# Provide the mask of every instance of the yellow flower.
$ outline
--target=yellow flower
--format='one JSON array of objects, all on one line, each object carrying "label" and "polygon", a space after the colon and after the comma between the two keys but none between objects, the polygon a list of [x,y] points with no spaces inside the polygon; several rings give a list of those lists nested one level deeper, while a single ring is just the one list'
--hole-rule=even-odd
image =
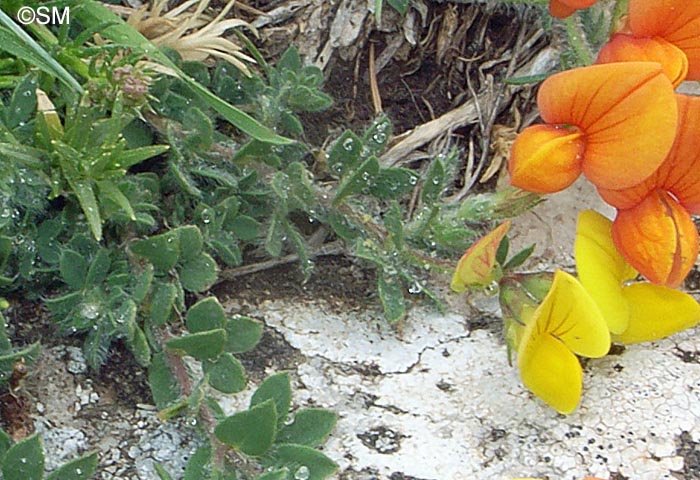
[{"label": "yellow flower", "polygon": [[518,365],[522,381],[527,388],[559,412],[567,414],[574,411],[579,402],[582,389],[582,368],[576,355],[594,358],[601,357],[608,353],[610,344],[610,335],[604,319],[596,303],[578,281],[568,273],[558,270],[555,274],[551,289],[542,302],[532,313],[520,337],[518,348]]},{"label": "yellow flower", "polygon": [[656,340],[696,325],[700,319],[700,306],[690,295],[668,287],[644,282],[628,284],[637,277],[637,272],[626,262],[613,243],[612,234],[612,222],[596,212],[587,209],[579,214],[575,252],[578,273],[582,284],[598,305],[613,336],[613,340],[627,344]]}]

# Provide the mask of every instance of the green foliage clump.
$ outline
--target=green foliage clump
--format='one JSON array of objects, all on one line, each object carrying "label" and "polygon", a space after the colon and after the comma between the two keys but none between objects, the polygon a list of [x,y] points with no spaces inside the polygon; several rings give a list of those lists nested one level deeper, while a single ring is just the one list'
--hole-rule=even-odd
[{"label": "green foliage clump", "polygon": [[[215,395],[239,393],[247,388],[246,372],[237,356],[256,347],[264,327],[249,317],[227,315],[217,298],[208,293],[224,270],[285,255],[295,255],[306,280],[312,275],[314,254],[329,245],[376,268],[378,297],[388,321],[394,325],[406,317],[407,299],[420,293],[440,305],[437,295],[427,286],[427,273],[452,267],[443,257],[462,253],[476,235],[472,228],[479,222],[516,215],[533,204],[537,197],[512,191],[474,196],[459,202],[449,197],[459,171],[457,150],[435,157],[418,170],[387,164],[382,158],[392,134],[391,120],[381,115],[362,132],[344,131],[323,150],[307,144],[301,114],[329,109],[332,99],[321,90],[324,75],[317,67],[305,66],[295,48],[288,49],[272,67],[250,43],[246,45],[260,68],[249,77],[223,62],[210,69],[201,63],[183,61],[173,52],[162,52],[95,1],[87,1],[75,8],[75,24],[52,30],[37,25],[25,48],[15,48],[25,33],[0,17],[0,38],[13,38],[0,61],[0,128],[0,293],[44,299],[62,334],[83,334],[86,360],[94,370],[108,362],[111,345],[120,340],[147,371],[153,398],[164,420],[183,413],[195,417],[208,440],[189,461],[184,478],[323,479],[338,467],[318,449],[334,426],[336,415],[323,409],[300,409],[291,414],[292,392],[288,373],[272,375],[255,390],[248,409],[226,416]],[[5,374],[17,358],[32,359],[36,346],[15,352],[0,331],[0,368]],[[26,445],[40,453],[39,440],[35,436],[6,450]],[[97,47],[89,42],[95,32],[113,42]],[[406,11],[407,2],[389,1],[398,12]],[[160,478],[171,478],[165,468],[159,467]],[[227,463],[225,449],[237,458]]]}]

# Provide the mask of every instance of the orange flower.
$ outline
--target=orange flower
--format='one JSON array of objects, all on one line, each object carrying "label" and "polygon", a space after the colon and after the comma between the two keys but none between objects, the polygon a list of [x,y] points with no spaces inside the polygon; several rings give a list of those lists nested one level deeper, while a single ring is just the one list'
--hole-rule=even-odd
[{"label": "orange flower", "polygon": [[659,37],[676,46],[686,54],[688,61],[688,80],[700,80],[700,2],[683,0],[630,0],[628,14],[629,30],[634,37]]},{"label": "orange flower", "polygon": [[677,95],[679,118],[677,137],[667,157],[657,171],[643,182],[629,189],[619,190],[598,189],[604,200],[620,210],[613,224],[613,236],[616,246],[628,262],[653,283],[664,284],[673,287],[678,286],[688,274],[698,255],[698,234],[690,215],[700,213],[700,125],[700,98],[681,95]]},{"label": "orange flower", "polygon": [[639,184],[652,174],[663,161],[674,141],[677,121],[677,107],[672,85],[659,64],[648,62],[626,62],[605,64],[579,68],[555,74],[543,82],[538,94],[538,105],[541,116],[549,125],[528,127],[519,135],[514,144],[509,162],[509,169],[512,184],[525,190],[541,193],[552,193],[566,188],[583,172],[589,180],[599,188],[620,190]]},{"label": "orange flower", "polygon": [[700,134],[700,97],[695,97],[683,95],[676,95],[678,106],[678,129],[675,141],[667,157],[657,171],[643,182],[629,189],[618,190],[598,189],[600,194],[605,201],[616,208],[628,209],[640,204],[648,194],[657,189],[670,192],[687,211],[692,214],[700,214]]},{"label": "orange flower", "polygon": [[579,9],[587,8],[596,3],[598,0],[550,0],[549,9],[550,16],[551,15],[558,18],[565,18],[569,16]]},{"label": "orange flower", "polygon": [[699,242],[698,233],[690,215],[670,194],[661,190],[654,190],[639,204],[629,209],[619,210],[612,226],[612,232],[614,243],[627,262],[651,282],[675,288],[681,284],[693,266],[698,255]]},{"label": "orange flower", "polygon": [[660,37],[647,38],[649,37],[639,38],[625,33],[617,33],[612,36],[610,40],[600,51],[596,60],[597,64],[630,61],[648,61],[660,63],[665,73],[676,87],[683,82],[688,72],[688,59],[682,50]]}]

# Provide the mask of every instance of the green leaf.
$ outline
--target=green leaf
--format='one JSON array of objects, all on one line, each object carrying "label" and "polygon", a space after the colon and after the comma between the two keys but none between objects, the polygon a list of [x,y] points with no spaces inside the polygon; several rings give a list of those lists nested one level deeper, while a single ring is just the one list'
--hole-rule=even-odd
[{"label": "green leaf", "polygon": [[503,267],[504,270],[511,270],[520,266],[528,259],[533,252],[536,246],[537,245],[533,244],[519,252],[512,257],[510,259]]},{"label": "green leaf", "polygon": [[394,277],[392,278],[383,272],[378,276],[378,291],[387,321],[391,324],[397,323],[406,316],[406,309],[404,296],[400,281]]},{"label": "green leaf", "polygon": [[229,220],[226,225],[226,229],[235,235],[239,239],[247,242],[255,240],[259,236],[260,224],[254,218],[244,215],[238,215]]},{"label": "green leaf", "polygon": [[421,201],[426,205],[432,205],[437,202],[444,188],[446,172],[443,163],[439,158],[435,158],[428,169],[421,193]]},{"label": "green leaf", "polygon": [[134,321],[131,330],[128,345],[135,359],[140,366],[145,367],[149,365],[151,361],[151,350],[144,332]]},{"label": "green leaf", "polygon": [[393,242],[397,249],[403,248],[404,242],[403,222],[401,209],[395,200],[386,211],[383,218],[385,227],[390,235]]},{"label": "green leaf", "polygon": [[100,248],[93,259],[87,272],[87,276],[85,278],[85,285],[91,286],[95,286],[103,283],[107,276],[111,265],[110,253],[110,249],[104,248]]},{"label": "green leaf", "polygon": [[154,287],[153,294],[150,306],[150,310],[151,320],[154,326],[160,326],[164,325],[169,321],[175,301],[176,293],[176,287],[169,283],[156,283]]},{"label": "green leaf", "polygon": [[169,367],[166,354],[161,352],[154,355],[148,373],[148,380],[155,404],[161,410],[179,399],[181,395],[179,384],[173,375]]},{"label": "green leaf", "polygon": [[209,384],[215,389],[221,392],[229,394],[240,392],[245,388],[247,381],[243,364],[229,353],[224,353],[215,360],[203,362],[204,371],[209,377]]},{"label": "green leaf", "polygon": [[274,213],[271,219],[266,237],[265,246],[266,251],[273,257],[281,256],[285,234],[284,224],[287,220],[280,218],[280,214]]},{"label": "green leaf", "polygon": [[376,197],[382,199],[396,199],[408,193],[413,189],[417,182],[418,176],[414,171],[407,169],[395,167],[381,168],[378,174],[370,188],[370,193]]},{"label": "green leaf", "polygon": [[496,260],[499,265],[503,266],[507,258],[509,252],[510,244],[508,237],[504,236],[499,245],[497,249],[496,256]]},{"label": "green leaf", "polygon": [[41,480],[44,472],[44,456],[40,438],[35,434],[13,445],[7,452],[3,461],[2,470],[4,480]]},{"label": "green leaf", "polygon": [[188,330],[192,333],[216,329],[223,328],[226,320],[225,312],[223,308],[216,297],[209,297],[199,301],[192,306],[188,311],[185,319]]},{"label": "green leaf", "polygon": [[277,415],[280,423],[285,421],[291,405],[291,386],[288,372],[282,372],[268,377],[255,391],[250,401],[251,407],[271,399],[275,401]]},{"label": "green leaf", "polygon": [[337,210],[333,209],[328,214],[328,223],[337,235],[344,240],[350,242],[360,237],[362,233],[362,229],[352,222],[345,216]]},{"label": "green leaf", "polygon": [[150,291],[154,275],[154,269],[152,264],[148,263],[144,267],[142,272],[136,274],[136,280],[131,294],[132,298],[137,304],[141,304],[145,299],[149,291]]},{"label": "green leaf", "polygon": [[276,439],[276,443],[289,443],[309,446],[314,447],[322,444],[335,426],[338,417],[335,413],[328,410],[317,408],[303,409],[296,412],[292,424],[285,424],[279,431]]},{"label": "green leaf", "polygon": [[217,278],[217,265],[214,259],[208,253],[200,253],[199,255],[187,262],[182,264],[178,270],[181,284],[184,289],[193,292],[203,292],[212,286]]},{"label": "green leaf", "polygon": [[59,266],[61,277],[68,286],[75,290],[81,290],[85,285],[86,279],[88,272],[88,264],[84,256],[72,250],[63,250],[62,254],[61,254]]},{"label": "green leaf", "polygon": [[3,268],[6,264],[10,256],[12,249],[12,240],[8,237],[2,236],[0,239],[0,268]]},{"label": "green leaf", "polygon": [[179,236],[174,230],[166,233],[135,241],[130,248],[134,254],[145,258],[152,263],[155,268],[162,272],[167,272],[175,266],[179,258],[180,254]]},{"label": "green leaf", "polygon": [[257,480],[288,480],[290,477],[290,473],[287,468],[284,468],[268,472],[258,477]]},{"label": "green leaf", "polygon": [[87,480],[91,479],[96,471],[98,463],[98,457],[96,452],[94,452],[69,462],[63,465],[49,474],[46,478],[46,480]]},{"label": "green leaf", "polygon": [[388,4],[393,8],[400,14],[403,15],[407,12],[409,3],[409,0],[387,0]]},{"label": "green leaf", "polygon": [[183,117],[183,125],[184,143],[194,151],[205,152],[209,150],[213,142],[213,135],[214,129],[211,120],[199,109],[195,107],[191,107],[185,113]]},{"label": "green leaf", "polygon": [[371,156],[361,165],[355,170],[348,173],[339,186],[335,197],[333,201],[333,205],[338,205],[347,197],[361,192],[371,187],[379,171],[379,164],[378,160],[375,156]]},{"label": "green leaf", "polygon": [[183,480],[202,480],[207,479],[211,469],[210,465],[212,454],[210,445],[206,445],[197,449],[187,462],[183,478]]},{"label": "green leaf", "polygon": [[222,442],[245,454],[253,456],[262,456],[269,450],[273,443],[276,435],[277,416],[275,403],[271,398],[254,406],[247,410],[228,417],[217,425],[214,432],[217,438]]},{"label": "green leaf", "polygon": [[330,172],[334,175],[341,177],[356,166],[359,162],[363,146],[363,141],[355,134],[351,131],[346,131],[340,136],[331,149],[328,155],[328,161]]},{"label": "green leaf", "polygon": [[135,213],[128,199],[116,185],[110,180],[97,181],[97,185],[101,195],[115,204],[132,220],[136,220]]},{"label": "green leaf", "polygon": [[261,339],[263,331],[263,324],[246,316],[236,316],[227,320],[225,328],[227,332],[227,341],[225,346],[225,350],[232,353],[243,353],[249,351],[255,347]]},{"label": "green leaf", "polygon": [[[0,428],[0,464],[2,462],[8,450],[9,450],[13,443],[12,439],[4,430]],[[4,319],[0,319],[0,320],[4,322]]]},{"label": "green leaf", "polygon": [[179,236],[180,258],[181,263],[194,259],[202,250],[203,246],[203,239],[199,227],[190,225],[188,226],[179,227],[173,231]]},{"label": "green leaf", "polygon": [[[331,475],[338,469],[338,465],[322,453],[308,446],[289,444],[282,444],[277,446],[272,457],[275,467],[287,467],[296,478],[303,475],[308,480],[322,480]],[[303,474],[299,472],[302,470]]]},{"label": "green leaf", "polygon": [[34,75],[27,75],[18,86],[14,89],[8,108],[4,110],[5,116],[5,122],[7,126],[12,129],[23,124],[29,120],[31,114],[36,111],[36,94],[37,82]]},{"label": "green leaf", "polygon": [[363,135],[363,142],[371,154],[377,154],[384,149],[392,133],[392,128],[390,120],[383,114],[376,119]]},{"label": "green leaf", "polygon": [[42,47],[10,18],[7,14],[0,10],[0,24],[6,28],[0,29],[0,49],[29,62],[34,66],[46,73],[58,79],[74,91],[82,94],[83,90],[80,84]]},{"label": "green leaf", "polygon": [[296,47],[294,46],[289,46],[281,56],[276,65],[276,70],[280,71],[284,70],[288,70],[297,73],[301,71],[302,65],[301,58]]},{"label": "green leaf", "polygon": [[183,352],[199,360],[214,358],[221,354],[226,340],[226,331],[223,329],[217,329],[204,332],[194,333],[170,340],[166,343],[166,347],[171,350],[176,351]]},{"label": "green leaf", "polygon": [[97,204],[97,198],[95,198],[95,193],[92,189],[92,183],[88,180],[81,179],[74,165],[70,163],[73,159],[69,160],[63,157],[59,159],[63,173],[78,201],[85,214],[90,230],[97,241],[102,240],[102,220],[100,217],[100,210]]}]

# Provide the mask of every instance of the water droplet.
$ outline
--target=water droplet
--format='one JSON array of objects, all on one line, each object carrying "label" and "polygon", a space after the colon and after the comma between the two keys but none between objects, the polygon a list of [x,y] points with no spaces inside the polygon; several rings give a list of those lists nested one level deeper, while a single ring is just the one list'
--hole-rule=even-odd
[{"label": "water droplet", "polygon": [[81,315],[85,318],[90,320],[94,320],[100,316],[100,310],[99,305],[90,303],[85,303],[81,308]]},{"label": "water droplet", "polygon": [[409,287],[408,292],[411,294],[418,294],[422,292],[423,288],[423,287],[419,282],[415,282],[414,284]]},{"label": "water droplet", "polygon": [[386,141],[386,136],[387,135],[382,132],[378,131],[372,136],[373,141],[377,143],[382,144]]},{"label": "water droplet", "polygon": [[295,420],[294,417],[290,416],[289,416],[285,419],[284,424],[284,425],[288,426],[293,424]]},{"label": "water droplet", "polygon": [[78,468],[77,469],[76,467],[75,472],[78,475],[82,475],[83,473],[82,469]]},{"label": "water droplet", "polygon": [[490,296],[497,294],[499,290],[499,286],[497,282],[493,281],[488,285],[484,288],[485,293]]},{"label": "water droplet", "polygon": [[347,138],[343,143],[343,147],[346,151],[350,151],[352,150],[354,146],[354,142],[352,138]]},{"label": "water droplet", "polygon": [[27,463],[27,459],[23,457],[24,458],[20,458],[20,462],[23,464],[26,464]]},{"label": "water droplet", "polygon": [[297,480],[307,480],[310,476],[310,472],[309,468],[303,465],[296,470],[296,471],[294,475],[294,479]]}]

